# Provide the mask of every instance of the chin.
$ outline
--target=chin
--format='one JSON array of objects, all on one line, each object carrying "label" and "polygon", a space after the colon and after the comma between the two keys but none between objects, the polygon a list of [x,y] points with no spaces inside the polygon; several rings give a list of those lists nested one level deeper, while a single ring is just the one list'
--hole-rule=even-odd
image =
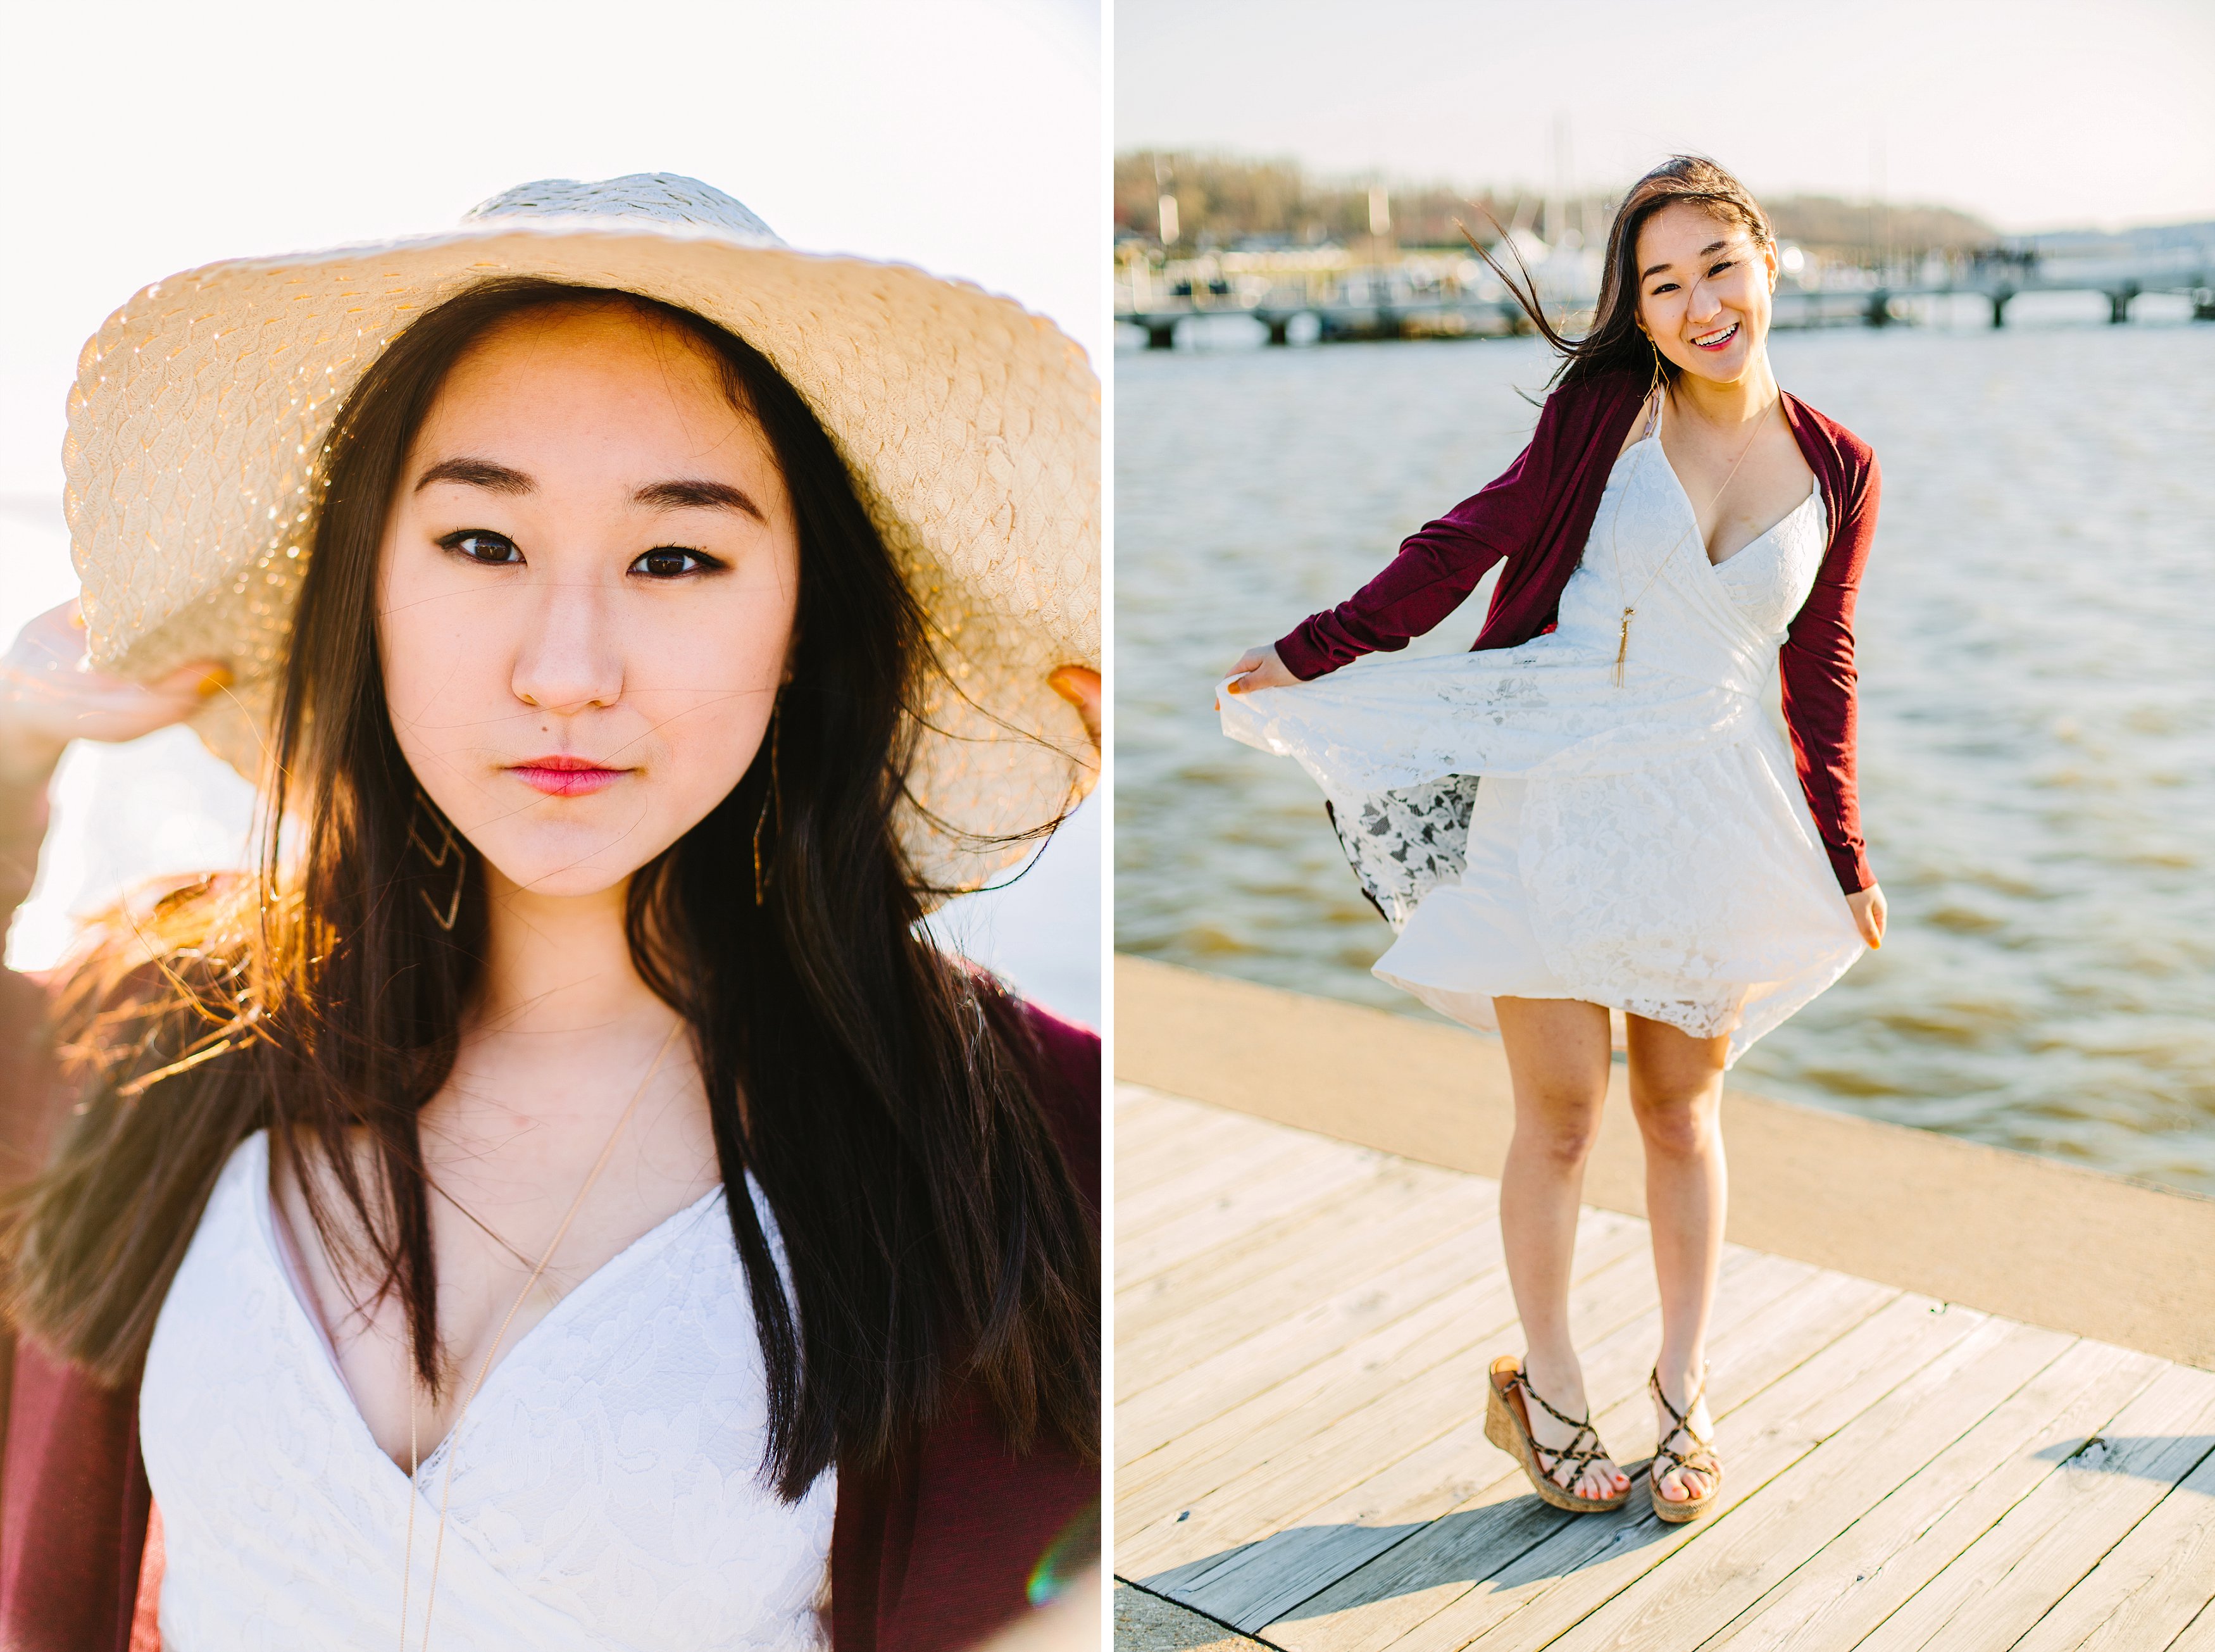
[{"label": "chin", "polygon": [[665,846],[658,844],[643,854],[635,832],[582,831],[573,829],[500,834],[494,840],[472,843],[506,881],[533,894],[554,899],[576,899],[599,895],[622,884]]}]

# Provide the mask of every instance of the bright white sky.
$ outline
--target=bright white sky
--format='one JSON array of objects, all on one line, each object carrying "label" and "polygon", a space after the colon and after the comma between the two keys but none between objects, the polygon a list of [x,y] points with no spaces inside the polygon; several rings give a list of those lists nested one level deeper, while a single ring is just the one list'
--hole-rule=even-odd
[{"label": "bright white sky", "polygon": [[0,95],[0,494],[58,495],[64,398],[82,341],[141,286],[203,262],[446,228],[480,200],[527,180],[670,170],[702,178],[741,200],[793,245],[898,258],[1013,296],[1053,319],[1101,361],[1104,253],[1099,0],[630,0],[630,3],[402,0],[348,7],[279,0],[78,0],[11,6]]},{"label": "bright white sky", "polygon": [[2203,0],[1119,0],[1114,13],[1117,146],[1210,147],[1296,157],[1333,174],[1361,170],[1465,183],[1552,183],[1556,117],[1568,117],[1574,183],[1618,187],[1680,148],[1711,153],[1759,193],[1868,195],[1879,172],[1889,199],[1962,206],[2009,230],[2215,218],[2215,5]]}]

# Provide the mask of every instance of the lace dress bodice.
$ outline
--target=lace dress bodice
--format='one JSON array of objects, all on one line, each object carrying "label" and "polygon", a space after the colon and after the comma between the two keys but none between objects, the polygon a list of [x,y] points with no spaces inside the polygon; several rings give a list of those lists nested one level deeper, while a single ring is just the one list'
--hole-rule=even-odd
[{"label": "lace dress bodice", "polygon": [[498,1361],[458,1429],[409,1477],[376,1444],[281,1256],[270,1201],[267,1134],[257,1133],[227,1164],[164,1304],[148,1356],[140,1397],[140,1438],[167,1549],[159,1616],[165,1652],[390,1649],[398,1634],[410,1498],[415,1523],[408,1644],[419,1637],[449,1450],[456,1453],[432,1628],[433,1645],[452,1651],[815,1648],[836,1496],[829,1474],[791,1505],[760,1481],[767,1395],[749,1302],[720,1188],[661,1224],[586,1279]]}]

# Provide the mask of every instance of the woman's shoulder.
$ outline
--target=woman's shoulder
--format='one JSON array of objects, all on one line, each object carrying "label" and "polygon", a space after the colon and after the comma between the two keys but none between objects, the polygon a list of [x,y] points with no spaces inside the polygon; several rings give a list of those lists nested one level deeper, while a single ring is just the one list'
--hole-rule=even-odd
[{"label": "woman's shoulder", "polygon": [[1843,424],[1819,411],[1789,391],[1783,393],[1785,409],[1805,453],[1819,471],[1830,470],[1832,479],[1851,491],[1875,484],[1880,470],[1872,445]]},{"label": "woman's shoulder", "polygon": [[1531,439],[1531,450],[1547,468],[1565,464],[1574,472],[1581,455],[1605,448],[1604,461],[1611,464],[1617,455],[1651,381],[1622,369],[1607,368],[1565,377],[1549,393],[1542,405]]},{"label": "woman's shoulder", "polygon": [[1601,420],[1642,401],[1651,380],[1624,369],[1610,367],[1581,373],[1570,372],[1548,394],[1541,408],[1539,427],[1543,431],[1549,424],[1580,426]]}]

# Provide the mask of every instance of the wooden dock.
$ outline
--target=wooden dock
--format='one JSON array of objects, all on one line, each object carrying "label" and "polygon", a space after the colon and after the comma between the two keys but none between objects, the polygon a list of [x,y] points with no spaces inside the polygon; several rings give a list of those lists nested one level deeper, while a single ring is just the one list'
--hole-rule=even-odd
[{"label": "wooden dock", "polygon": [[[1482,1373],[1493,1355],[1522,1349],[1500,1251],[1494,1181],[1126,1083],[1115,1105],[1114,1573],[1136,1588],[1213,1621],[1160,1646],[1255,1640],[1292,1652],[1558,1649],[2054,1652],[2215,1652],[2215,1372],[1739,1244],[1727,1248],[1708,1388],[1727,1476],[1717,1515],[1687,1527],[1657,1521],[1640,1474],[1623,1512],[1575,1517],[1549,1509],[1482,1432]],[[1598,1430],[1627,1470],[1641,1466],[1654,1437],[1644,1382],[1660,1335],[1646,1225],[1637,1216],[1587,1207],[1580,1222],[1573,1309]],[[2206,1257],[2176,1256],[2174,1266],[2206,1281]]]}]

